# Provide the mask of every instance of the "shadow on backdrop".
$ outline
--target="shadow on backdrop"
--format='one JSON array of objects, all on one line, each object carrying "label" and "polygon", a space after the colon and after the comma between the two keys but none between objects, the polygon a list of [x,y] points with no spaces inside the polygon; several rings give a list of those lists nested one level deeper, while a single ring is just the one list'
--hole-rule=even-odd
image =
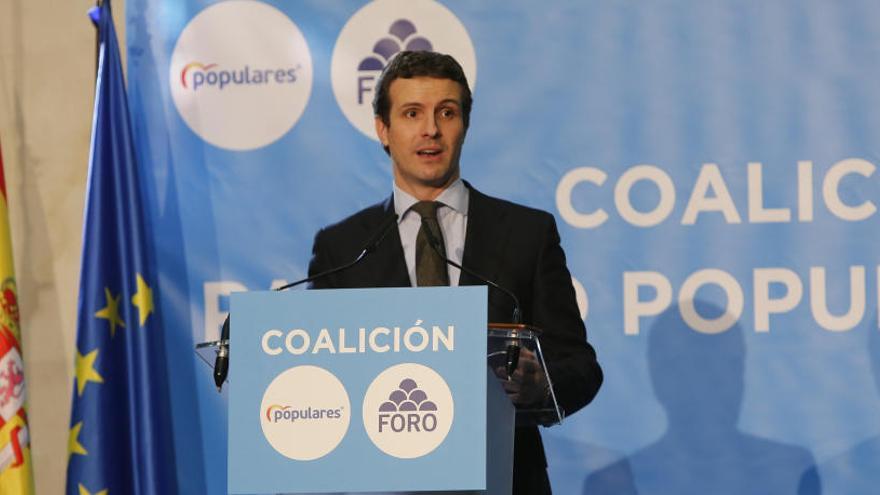
[{"label": "shadow on backdrop", "polygon": [[[647,357],[652,383],[657,399],[666,412],[668,428],[660,439],[617,463],[588,475],[583,486],[583,494],[737,494],[816,494],[820,492],[819,478],[803,475],[816,466],[813,457],[806,449],[781,443],[741,432],[737,428],[744,392],[745,341],[742,329],[738,324],[719,334],[709,335],[692,330],[683,320],[677,304],[660,315],[649,331]],[[713,319],[720,317],[724,310],[713,304],[696,300],[693,305],[702,318]]]},{"label": "shadow on backdrop", "polygon": [[[803,483],[808,484],[815,479],[819,479],[820,472],[823,487],[826,493],[857,494],[879,493],[880,489],[877,482],[880,478],[880,434],[862,441],[849,450],[824,462],[816,468],[812,469],[804,474]],[[873,319],[865,330],[867,341],[866,347],[870,363],[870,370],[873,376],[875,386],[880,394],[880,331],[878,331],[878,314]]]},{"label": "shadow on backdrop", "polygon": [[[624,452],[581,440],[577,436],[554,429],[543,431],[545,445],[552,441],[553,449],[548,458],[548,468],[554,493],[563,494],[579,493],[581,487],[584,474],[599,471],[619,461],[625,457]],[[614,491],[614,494],[627,492]]]}]

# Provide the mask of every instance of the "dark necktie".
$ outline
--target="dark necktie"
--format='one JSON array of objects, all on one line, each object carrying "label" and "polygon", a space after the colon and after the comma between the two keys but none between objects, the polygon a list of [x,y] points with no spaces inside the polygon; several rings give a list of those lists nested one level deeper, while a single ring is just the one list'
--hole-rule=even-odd
[{"label": "dark necktie", "polygon": [[439,244],[438,250],[445,255],[444,241],[437,217],[437,210],[442,204],[434,201],[420,201],[410,208],[421,216],[421,226],[418,232],[415,245],[416,277],[418,286],[449,286],[448,273],[445,261],[430,245],[429,238],[425,231],[429,229]]}]

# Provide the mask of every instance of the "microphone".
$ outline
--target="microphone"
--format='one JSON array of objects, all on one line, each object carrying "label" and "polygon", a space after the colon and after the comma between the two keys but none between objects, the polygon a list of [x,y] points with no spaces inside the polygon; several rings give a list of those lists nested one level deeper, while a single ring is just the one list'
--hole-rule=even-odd
[{"label": "microphone", "polygon": [[[438,239],[434,235],[430,228],[425,228],[424,231],[429,244],[436,253],[448,264],[457,268],[509,296],[514,301],[514,308],[512,316],[513,323],[518,324],[522,324],[521,310],[520,302],[513,292],[482,275],[477,273],[446,257]],[[517,341],[513,340],[508,345],[506,351],[506,371],[508,378],[514,373],[517,368],[521,349]]]},{"label": "microphone", "polygon": [[[363,248],[354,260],[343,265],[326,270],[313,275],[279,287],[273,290],[283,291],[348,269],[359,263],[379,246],[398,219],[397,213],[392,213],[384,219],[374,234],[365,244]],[[222,326],[220,344],[214,367],[214,379],[219,392],[228,375],[229,355],[230,316],[228,314]]]},{"label": "microphone", "polygon": [[346,264],[333,268],[324,271],[309,277],[281,286],[274,290],[281,291],[337,273],[348,269],[361,262],[365,257],[373,252],[381,243],[387,235],[391,226],[395,225],[398,218],[397,213],[392,213],[383,220],[376,232],[365,244],[364,247],[354,260]]},{"label": "microphone", "polygon": [[221,331],[221,337],[218,352],[215,361],[213,372],[215,384],[220,392],[228,374],[229,356],[229,336],[230,318],[228,314],[223,323]]}]

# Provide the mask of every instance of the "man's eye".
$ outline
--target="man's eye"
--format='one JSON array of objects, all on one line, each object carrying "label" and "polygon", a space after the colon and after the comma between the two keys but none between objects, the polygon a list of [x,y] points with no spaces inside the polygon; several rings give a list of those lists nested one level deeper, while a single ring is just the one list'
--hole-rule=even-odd
[{"label": "man's eye", "polygon": [[441,116],[448,119],[451,118],[455,117],[456,113],[453,109],[443,109],[441,112]]},{"label": "man's eye", "polygon": [[404,112],[404,116],[408,118],[413,118],[417,116],[417,111],[415,110],[408,110]]}]

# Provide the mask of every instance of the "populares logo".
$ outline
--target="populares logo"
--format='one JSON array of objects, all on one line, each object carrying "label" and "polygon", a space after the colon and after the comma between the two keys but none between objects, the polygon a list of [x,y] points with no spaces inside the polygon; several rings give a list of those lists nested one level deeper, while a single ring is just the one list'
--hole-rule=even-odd
[{"label": "populares logo", "polygon": [[288,458],[301,461],[318,459],[333,451],[343,439],[350,423],[350,403],[348,394],[340,380],[332,373],[320,367],[305,365],[288,369],[277,376],[269,385],[264,393],[260,409],[260,421],[263,434],[270,445],[278,452]]},{"label": "populares logo", "polygon": [[405,363],[390,367],[378,375],[370,385],[365,395],[363,407],[363,419],[368,436],[379,449],[389,455],[399,458],[414,458],[423,456],[433,451],[443,443],[452,426],[454,415],[454,404],[451,392],[444,379],[434,370],[424,365],[413,363]]},{"label": "populares logo", "polygon": [[333,52],[331,64],[331,80],[337,102],[349,121],[366,136],[376,140],[372,107],[372,101],[379,75],[390,60],[401,51],[435,51],[449,54],[456,58],[462,66],[473,91],[476,75],[475,53],[469,35],[457,17],[444,6],[432,0],[376,0],[366,5],[353,15],[342,29]]},{"label": "populares logo", "polygon": [[229,0],[206,7],[188,23],[180,34],[171,57],[169,82],[172,98],[181,117],[193,132],[206,141],[221,148],[236,150],[250,150],[271,144],[289,131],[303,114],[310,96],[313,76],[311,55],[301,31],[283,12],[262,2],[250,0]]},{"label": "populares logo", "polygon": [[266,420],[273,423],[283,422],[281,421],[292,422],[300,420],[337,419],[342,418],[343,407],[328,409],[305,407],[305,408],[290,406],[285,406],[277,404],[272,404],[266,411]]},{"label": "populares logo", "polygon": [[180,76],[180,84],[185,89],[197,90],[215,87],[220,90],[230,85],[290,84],[295,83],[297,79],[296,72],[301,69],[301,65],[289,68],[261,69],[253,69],[247,65],[242,68],[229,70],[219,68],[217,63],[207,64],[196,62],[191,62],[182,69]]}]

